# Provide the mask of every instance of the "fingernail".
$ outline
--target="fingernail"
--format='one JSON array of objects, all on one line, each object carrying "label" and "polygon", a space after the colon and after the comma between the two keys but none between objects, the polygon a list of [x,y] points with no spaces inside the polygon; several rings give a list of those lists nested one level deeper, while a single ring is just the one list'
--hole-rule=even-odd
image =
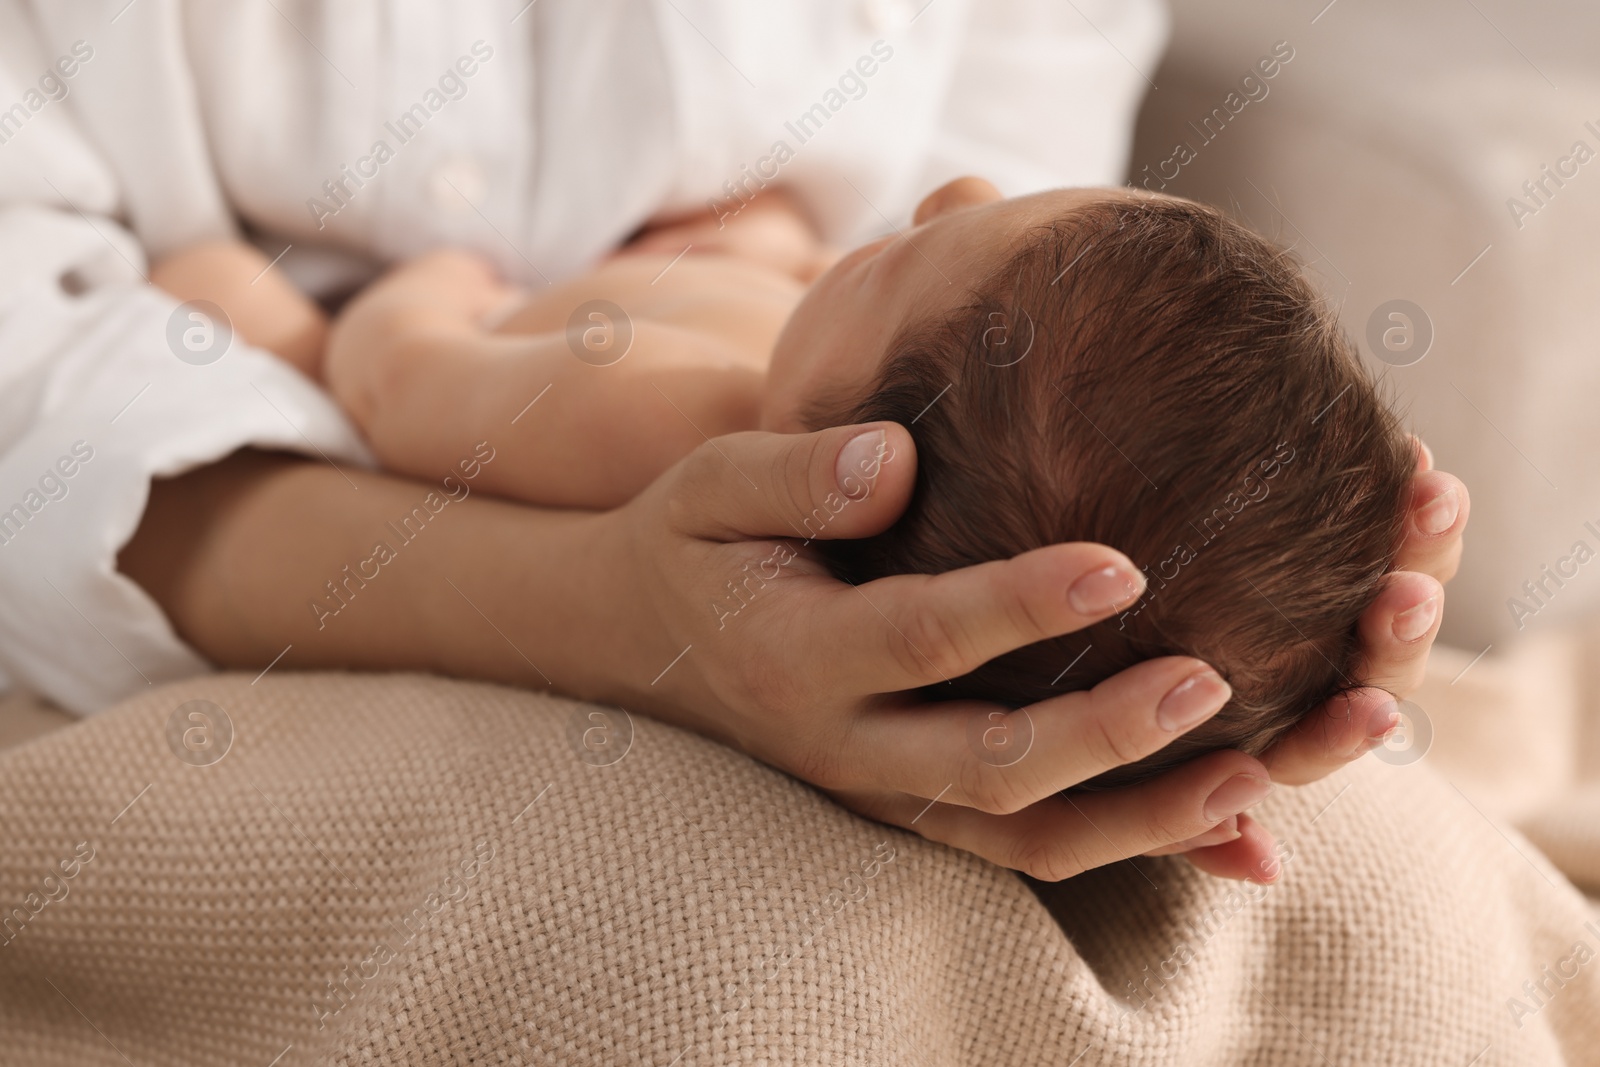
[{"label": "fingernail", "polygon": [[1192,674],[1175,686],[1162,698],[1157,710],[1158,725],[1169,732],[1185,730],[1208,718],[1220,709],[1231,696],[1231,688],[1214,670],[1206,669]]},{"label": "fingernail", "polygon": [[1282,862],[1275,857],[1263,861],[1254,871],[1247,876],[1248,881],[1258,885],[1267,886],[1271,885],[1279,879],[1282,869]]},{"label": "fingernail", "polygon": [[1238,774],[1221,784],[1207,799],[1204,806],[1204,818],[1208,821],[1219,822],[1229,816],[1237,815],[1263,800],[1272,790],[1273,786],[1269,780],[1253,774]]},{"label": "fingernail", "polygon": [[853,500],[863,499],[871,494],[881,465],[886,443],[886,430],[879,429],[862,433],[854,437],[843,447],[836,461],[836,482],[846,497]]},{"label": "fingernail", "polygon": [[1136,601],[1145,589],[1144,576],[1127,565],[1113,564],[1087,573],[1072,584],[1068,591],[1068,602],[1074,610],[1083,615],[1097,615],[1124,607]]},{"label": "fingernail", "polygon": [[1459,497],[1456,489],[1452,487],[1441,493],[1418,510],[1416,514],[1415,523],[1420,531],[1428,535],[1437,535],[1446,531],[1454,524],[1459,513]]},{"label": "fingernail", "polygon": [[1370,728],[1369,736],[1357,747],[1353,755],[1359,757],[1385,744],[1393,732],[1398,728],[1401,718],[1398,707],[1378,717]]},{"label": "fingernail", "polygon": [[1381,744],[1399,724],[1401,717],[1397,706],[1378,719],[1373,725],[1368,738]]},{"label": "fingernail", "polygon": [[1408,643],[1418,640],[1431,628],[1438,614],[1438,597],[1434,596],[1395,616],[1392,625],[1392,632],[1398,640]]}]

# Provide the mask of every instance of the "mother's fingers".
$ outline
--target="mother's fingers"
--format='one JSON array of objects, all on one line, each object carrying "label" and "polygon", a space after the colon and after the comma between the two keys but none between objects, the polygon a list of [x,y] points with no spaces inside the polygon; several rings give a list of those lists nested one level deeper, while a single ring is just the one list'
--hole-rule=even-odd
[{"label": "mother's fingers", "polygon": [[1364,754],[1380,742],[1398,723],[1398,713],[1393,696],[1382,689],[1364,688],[1336,696],[1309,714],[1291,731],[1261,757],[1276,783],[1295,785],[1318,780]]},{"label": "mother's fingers", "polygon": [[1361,676],[1366,688],[1335,696],[1310,714],[1263,756],[1276,781],[1294,785],[1312,781],[1363,755],[1387,734],[1396,723],[1395,697],[1403,698],[1420,686],[1428,655],[1442,618],[1444,589],[1435,579],[1412,571],[1389,574],[1384,590],[1362,616],[1358,626],[1362,656]]},{"label": "mother's fingers", "polygon": [[852,588],[842,586],[829,594],[837,625],[817,630],[833,634],[828,662],[836,678],[856,693],[895,692],[954,679],[1015,648],[1079,630],[1135,602],[1145,587],[1143,576],[1123,554],[1092,542],[1048,545],[1007,560],[996,560],[937,575],[894,575]]},{"label": "mother's fingers", "polygon": [[1240,814],[1229,818],[1199,835],[1181,842],[1153,850],[1146,855],[1153,856],[1180,854],[1221,844],[1236,840],[1242,835],[1239,826],[1240,819],[1248,819],[1247,815]]},{"label": "mother's fingers", "polygon": [[1360,642],[1362,683],[1403,697],[1416,690],[1422,681],[1428,655],[1442,619],[1445,595],[1443,586],[1432,577],[1416,572],[1402,571],[1388,574],[1383,590],[1359,619],[1357,631]]},{"label": "mother's fingers", "polygon": [[1207,664],[1184,656],[1142,662],[1086,691],[1064,694],[1014,712],[967,700],[869,711],[854,727],[844,773],[856,788],[884,788],[995,814],[1012,814],[1101,773],[1148,756],[1218,712],[1232,693],[1227,685]]},{"label": "mother's fingers", "polygon": [[1414,435],[1409,435],[1417,453],[1417,471],[1431,471],[1434,467],[1434,458],[1431,450],[1421,438]]},{"label": "mother's fingers", "polygon": [[1058,881],[1100,866],[1192,838],[1260,801],[1272,789],[1261,763],[1236,751],[1220,751],[1192,761],[1152,781],[1124,789],[1066,797],[1056,796],[1010,815],[995,815],[960,806],[878,794],[842,794],[840,800],[859,811],[1044,880]]},{"label": "mother's fingers", "polygon": [[1453,577],[1459,564],[1462,550],[1462,535],[1470,513],[1470,499],[1465,486],[1460,480],[1445,472],[1430,470],[1419,472],[1413,481],[1404,539],[1394,568],[1425,573],[1443,582]]},{"label": "mother's fingers", "polygon": [[670,517],[680,533],[709,540],[730,541],[767,537],[793,537],[797,539],[866,537],[883,531],[898,518],[909,500],[915,477],[915,449],[908,430],[894,423],[873,423],[795,435],[750,431],[708,440],[657,483],[672,494]]},{"label": "mother's fingers", "polygon": [[1370,687],[1337,696],[1315,711],[1263,756],[1276,781],[1295,784],[1316,780],[1372,749],[1399,721],[1394,697],[1404,697],[1418,687],[1443,614],[1443,582],[1452,578],[1459,563],[1470,502],[1465,486],[1451,475],[1432,469],[1432,456],[1418,440],[1418,472],[1414,480],[1404,539],[1393,572],[1376,601],[1364,612],[1358,626],[1361,648],[1363,681]]},{"label": "mother's fingers", "polygon": [[1195,849],[1186,853],[1186,858],[1198,868],[1216,877],[1253,882],[1265,885],[1276,881],[1280,874],[1284,857],[1266,829],[1248,815],[1239,815],[1237,825],[1237,836],[1229,841]]}]

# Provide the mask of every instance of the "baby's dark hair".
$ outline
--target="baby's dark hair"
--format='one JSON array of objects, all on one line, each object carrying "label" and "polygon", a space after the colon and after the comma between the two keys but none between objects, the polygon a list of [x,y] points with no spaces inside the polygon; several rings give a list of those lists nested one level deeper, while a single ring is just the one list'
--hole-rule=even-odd
[{"label": "baby's dark hair", "polygon": [[1032,232],[953,315],[900,330],[868,395],[845,403],[818,402],[806,417],[813,427],[888,420],[908,426],[918,447],[916,488],[904,517],[878,537],[818,542],[834,573],[855,583],[894,573],[938,573],[1064,541],[1095,541],[1118,548],[1145,570],[1149,589],[1131,608],[1084,631],[1024,647],[925,693],[930,698],[979,698],[1018,708],[1062,692],[1081,690],[1147,658],[1184,653],[1211,663],[1230,683],[1234,696],[1220,714],[1146,759],[1094,778],[1088,785],[1100,788],[1142,780],[1203,752],[1230,747],[1257,755],[1324,701],[1363,682],[1356,626],[1378,593],[1400,543],[1416,454],[1333,316],[1290,254],[1210,208],[1186,201],[1110,195]]}]

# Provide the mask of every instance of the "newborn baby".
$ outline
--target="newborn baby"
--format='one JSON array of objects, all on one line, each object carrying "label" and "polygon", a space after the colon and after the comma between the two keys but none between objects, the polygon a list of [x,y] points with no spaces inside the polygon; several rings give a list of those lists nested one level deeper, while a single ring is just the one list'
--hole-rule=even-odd
[{"label": "newborn baby", "polygon": [[[479,486],[535,504],[606,509],[625,502],[705,439],[748,428],[790,432],[886,419],[908,426],[917,444],[917,486],[907,513],[884,534],[858,541],[820,541],[797,507],[795,551],[815,552],[852,583],[900,572],[936,573],[1069,540],[1113,545],[1143,567],[1149,586],[1135,605],[1084,631],[1024,648],[930,689],[928,697],[979,698],[1017,707],[1092,685],[1145,658],[1184,653],[1212,663],[1234,691],[1223,711],[1153,756],[1092,780],[1094,787],[1137,781],[1201,752],[1231,746],[1256,755],[1330,695],[1363,684],[1355,628],[1398,550],[1415,454],[1333,318],[1288,254],[1206,206],[1129,189],[1073,189],[941,210],[948,186],[923,201],[913,231],[866,244],[834,262],[790,202],[768,195],[742,208],[724,229],[687,221],[660,227],[581,278],[526,296],[504,286],[485,263],[456,252],[433,253],[401,266],[357,297],[334,325],[321,361],[319,317],[278,281],[266,295],[245,284],[266,262],[240,246],[196,248],[161,265],[152,279],[182,298],[221,303],[244,338],[261,344],[245,320],[299,324],[275,349],[327,383],[391,470],[436,479],[487,439],[500,458],[480,471]],[[707,590],[708,610],[725,614],[724,590]],[[861,467],[865,479],[896,456],[882,454]],[[739,472],[760,492],[768,472]]]}]

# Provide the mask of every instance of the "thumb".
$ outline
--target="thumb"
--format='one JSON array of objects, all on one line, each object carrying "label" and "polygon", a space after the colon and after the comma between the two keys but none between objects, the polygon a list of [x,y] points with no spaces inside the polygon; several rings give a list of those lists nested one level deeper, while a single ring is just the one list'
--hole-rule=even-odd
[{"label": "thumb", "polygon": [[795,536],[806,540],[863,537],[882,532],[900,516],[910,499],[916,472],[915,448],[909,431],[894,422],[829,428],[809,434],[789,435],[751,431],[708,440],[663,479],[668,491],[691,506],[673,508],[675,523],[687,535],[726,542],[749,538]]}]

